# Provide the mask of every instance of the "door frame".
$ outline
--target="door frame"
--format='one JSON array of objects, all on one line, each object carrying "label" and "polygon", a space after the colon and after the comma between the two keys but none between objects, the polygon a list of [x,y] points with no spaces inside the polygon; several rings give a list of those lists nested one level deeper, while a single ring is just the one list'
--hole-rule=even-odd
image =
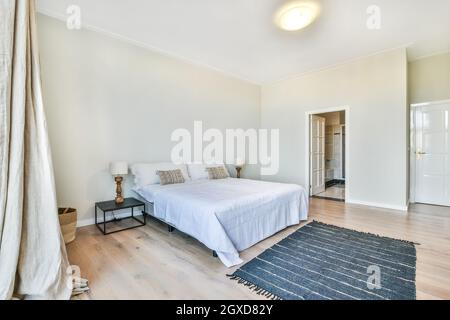
[{"label": "door frame", "polygon": [[[342,124],[344,125],[340,125],[341,135],[341,177],[340,179],[342,179],[346,180],[345,173],[346,156],[345,152],[342,152],[344,148],[346,141],[346,131],[347,129],[346,124]],[[344,139],[343,137],[344,135]]]},{"label": "door frame", "polygon": [[346,128],[345,135],[345,141],[346,145],[345,154],[345,169],[346,173],[345,184],[345,202],[347,202],[350,198],[351,183],[350,178],[350,127],[350,106],[341,106],[339,107],[335,107],[318,109],[307,111],[305,113],[305,175],[307,187],[308,196],[311,196],[310,171],[310,143],[311,139],[310,134],[310,119],[311,115],[315,115],[332,112],[345,111],[345,124]]},{"label": "door frame", "polygon": [[416,124],[415,114],[416,108],[433,106],[441,104],[445,104],[450,103],[450,100],[440,100],[434,101],[420,103],[410,104],[410,145],[409,149],[410,157],[410,192],[409,196],[410,198],[409,203],[416,203],[416,129],[415,122]]}]

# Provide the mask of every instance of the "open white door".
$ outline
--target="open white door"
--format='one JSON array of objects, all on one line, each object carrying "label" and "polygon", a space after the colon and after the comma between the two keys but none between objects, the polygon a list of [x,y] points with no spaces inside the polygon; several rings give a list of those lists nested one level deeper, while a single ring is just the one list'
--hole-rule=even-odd
[{"label": "open white door", "polygon": [[415,192],[416,202],[439,205],[450,206],[450,103],[439,104],[421,107],[417,107],[414,114],[416,131],[415,133],[416,143],[414,151],[416,155],[416,180]]},{"label": "open white door", "polygon": [[317,195],[317,194],[325,191],[325,118],[314,115],[311,115],[310,122],[310,179],[311,195]]}]

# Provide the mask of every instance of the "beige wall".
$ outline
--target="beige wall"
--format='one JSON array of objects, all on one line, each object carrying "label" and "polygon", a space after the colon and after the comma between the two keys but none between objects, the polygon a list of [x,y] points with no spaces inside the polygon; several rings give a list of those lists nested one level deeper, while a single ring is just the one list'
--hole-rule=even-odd
[{"label": "beige wall", "polygon": [[411,104],[444,100],[450,100],[450,52],[447,53],[438,55],[414,61],[409,63],[409,99]]},{"label": "beige wall", "polygon": [[[168,161],[173,144],[170,140],[171,132],[178,127],[192,129],[194,120],[203,120],[205,126],[221,129],[232,128],[258,128],[260,123],[260,87],[229,77],[217,72],[173,59],[91,31],[68,31],[62,22],[40,15],[38,19],[39,41],[41,54],[43,91],[55,169],[58,200],[60,206],[72,206],[79,210],[79,219],[85,223],[93,218],[93,206],[96,201],[112,199],[114,194],[114,183],[107,170],[108,163],[115,160],[138,161]],[[250,177],[259,178],[259,171],[256,167],[245,167],[245,174]],[[126,181],[125,196],[133,196],[129,188],[131,181],[130,175]]]},{"label": "beige wall", "polygon": [[305,126],[306,112],[344,106],[349,106],[349,117],[346,121],[350,141],[348,162],[351,169],[347,173],[347,184],[350,194],[350,202],[361,203],[403,209],[407,202],[407,173],[408,169],[407,138],[408,127],[407,120],[407,63],[405,50],[396,50],[363,59],[335,68],[262,87],[261,127],[266,128],[280,128],[280,173],[269,180],[298,183],[306,186],[307,149],[305,151]]}]

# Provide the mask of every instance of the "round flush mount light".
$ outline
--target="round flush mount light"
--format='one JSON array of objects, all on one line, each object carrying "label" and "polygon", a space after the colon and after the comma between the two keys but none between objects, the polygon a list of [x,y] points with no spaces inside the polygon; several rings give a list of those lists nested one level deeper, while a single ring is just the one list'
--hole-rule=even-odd
[{"label": "round flush mount light", "polygon": [[291,2],[279,9],[275,17],[275,22],[279,28],[288,31],[296,31],[304,28],[311,24],[315,20],[319,13],[319,7],[316,3],[312,2],[304,1],[300,1],[296,2]]}]

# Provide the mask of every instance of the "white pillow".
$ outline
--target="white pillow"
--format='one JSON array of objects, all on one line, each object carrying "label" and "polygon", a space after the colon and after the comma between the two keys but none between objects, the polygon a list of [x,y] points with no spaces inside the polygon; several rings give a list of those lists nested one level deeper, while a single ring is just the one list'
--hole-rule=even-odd
[{"label": "white pillow", "polygon": [[229,173],[227,168],[225,165],[221,164],[207,164],[209,165],[203,164],[187,164],[188,171],[189,175],[192,180],[204,180],[209,179],[208,173],[206,169],[206,168],[223,166],[226,172]]},{"label": "white pillow", "polygon": [[187,166],[190,177],[193,180],[203,180],[208,179],[208,173],[206,170],[206,165],[202,164],[188,164]]},{"label": "white pillow", "polygon": [[135,178],[134,182],[136,186],[144,186],[152,184],[160,184],[160,179],[156,172],[159,171],[163,171],[180,169],[182,173],[185,180],[186,181],[190,180],[186,165],[182,164],[180,165],[176,165],[172,163],[169,162],[165,163],[139,163],[131,165],[131,171]]}]

